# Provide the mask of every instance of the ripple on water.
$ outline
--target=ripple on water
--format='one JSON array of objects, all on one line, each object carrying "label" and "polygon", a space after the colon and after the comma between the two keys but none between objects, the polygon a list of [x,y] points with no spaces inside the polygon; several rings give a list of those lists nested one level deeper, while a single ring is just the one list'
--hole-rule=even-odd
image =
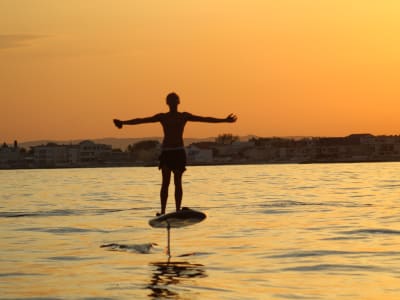
[{"label": "ripple on water", "polygon": [[73,227],[54,227],[50,228],[34,227],[30,227],[32,228],[26,227],[28,228],[21,228],[16,230],[19,231],[23,231],[42,232],[56,234],[64,234],[85,233],[96,232],[103,233],[109,233],[110,231],[103,230],[97,229],[92,229]]},{"label": "ripple on water", "polygon": [[400,230],[385,229],[377,228],[369,228],[365,229],[361,229],[346,231],[341,232],[342,234],[353,235],[400,235]]},{"label": "ripple on water", "polygon": [[265,258],[279,259],[284,258],[292,258],[315,257],[332,256],[349,257],[378,257],[376,256],[383,257],[400,257],[400,251],[349,251],[327,250],[311,250],[309,251],[295,251],[281,254],[265,256]]},{"label": "ripple on water", "polygon": [[391,269],[386,268],[378,266],[368,265],[361,265],[341,264],[317,264],[313,265],[299,266],[280,269],[282,271],[309,272],[351,272],[364,271],[369,272],[373,271],[374,272],[384,272],[391,271]]},{"label": "ripple on water", "polygon": [[69,216],[98,215],[102,215],[114,213],[127,211],[138,210],[145,211],[151,208],[140,208],[118,209],[117,208],[111,209],[102,209],[96,208],[94,209],[57,209],[53,210],[33,211],[6,211],[0,212],[0,218],[12,218],[35,217],[52,217]]}]

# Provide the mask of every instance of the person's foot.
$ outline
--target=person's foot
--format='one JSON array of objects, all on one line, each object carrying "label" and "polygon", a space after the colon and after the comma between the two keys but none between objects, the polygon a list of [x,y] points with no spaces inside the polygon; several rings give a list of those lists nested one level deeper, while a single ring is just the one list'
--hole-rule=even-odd
[{"label": "person's foot", "polygon": [[156,214],[157,218],[159,216],[165,215],[163,213],[157,212]]},{"label": "person's foot", "polygon": [[177,212],[182,211],[186,211],[191,209],[187,207],[183,207],[178,210],[175,211]]}]

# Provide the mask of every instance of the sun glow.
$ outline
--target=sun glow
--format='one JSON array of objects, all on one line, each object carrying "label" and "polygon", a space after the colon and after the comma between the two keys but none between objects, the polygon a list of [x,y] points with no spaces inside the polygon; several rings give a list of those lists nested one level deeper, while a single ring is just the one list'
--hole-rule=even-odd
[{"label": "sun glow", "polygon": [[182,97],[181,109],[197,114],[221,117],[233,112],[240,118],[233,127],[189,125],[185,135],[195,137],[213,136],[228,131],[238,135],[251,134],[262,136],[312,135],[327,136],[364,132],[375,134],[398,134],[399,122],[397,116],[400,92],[397,86],[397,71],[400,66],[400,20],[397,15],[400,5],[395,1],[376,2],[372,1],[224,1],[112,1],[41,1],[25,1],[23,7],[14,1],[3,1],[0,5],[0,96],[3,114],[0,123],[0,128],[5,140],[96,138],[108,136],[131,137],[162,135],[159,126],[148,125],[124,131],[116,131],[110,120],[116,116],[123,119],[150,115],[167,109],[163,101],[168,92],[175,91]]}]

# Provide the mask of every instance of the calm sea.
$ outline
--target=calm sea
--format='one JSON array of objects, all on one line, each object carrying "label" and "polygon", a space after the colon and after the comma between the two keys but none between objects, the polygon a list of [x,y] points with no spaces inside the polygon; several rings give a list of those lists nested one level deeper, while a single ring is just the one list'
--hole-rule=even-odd
[{"label": "calm sea", "polygon": [[[400,163],[368,163],[360,164],[263,165],[189,167],[184,176],[184,206],[204,211],[208,218],[202,223],[182,229],[173,229],[171,233],[172,256],[169,260],[165,253],[167,235],[165,229],[152,229],[147,222],[159,209],[159,187],[161,175],[156,168],[63,169],[51,170],[0,170],[0,299],[9,299],[400,299]],[[167,210],[173,211],[174,201],[170,199]]]}]

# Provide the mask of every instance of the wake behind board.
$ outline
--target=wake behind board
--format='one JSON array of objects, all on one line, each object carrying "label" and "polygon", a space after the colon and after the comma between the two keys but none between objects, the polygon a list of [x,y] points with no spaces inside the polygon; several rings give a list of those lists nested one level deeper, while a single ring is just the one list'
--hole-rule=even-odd
[{"label": "wake behind board", "polygon": [[149,220],[149,225],[155,228],[178,228],[193,225],[202,221],[206,218],[206,215],[202,212],[194,210],[187,208],[183,208],[181,211],[175,212],[170,213],[156,217]]}]

